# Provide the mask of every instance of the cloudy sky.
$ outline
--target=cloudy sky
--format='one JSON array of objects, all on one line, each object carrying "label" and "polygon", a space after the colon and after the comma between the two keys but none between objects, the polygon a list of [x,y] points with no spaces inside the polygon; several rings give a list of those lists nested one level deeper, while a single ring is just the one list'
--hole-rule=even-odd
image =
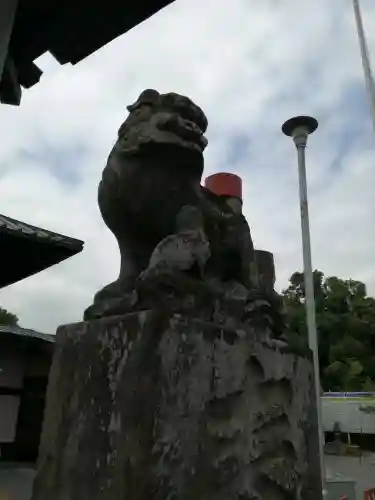
[{"label": "cloudy sky", "polygon": [[[244,182],[244,210],[250,224],[255,245],[274,252],[277,269],[277,289],[284,288],[291,273],[302,268],[297,169],[294,145],[279,131],[283,121],[296,114],[310,114],[318,118],[321,127],[310,139],[308,152],[308,172],[313,264],[326,274],[364,280],[370,294],[375,294],[375,136],[372,129],[352,11],[351,0],[316,0],[309,2],[294,0],[176,0],[172,5],[74,67],[59,66],[48,53],[37,61],[45,72],[39,85],[25,93],[20,108],[2,106],[0,110],[0,213],[83,240],[86,247],[81,254],[35,276],[0,291],[0,305],[19,315],[22,326],[53,333],[58,324],[80,320],[95,291],[118,276],[119,258],[115,240],[102,221],[96,203],[97,185],[120,124],[126,116],[126,108],[144,88],[178,92],[189,96],[206,111],[209,122],[205,174],[227,171],[241,175]],[[375,59],[375,4],[373,0],[361,0],[370,51]]]}]

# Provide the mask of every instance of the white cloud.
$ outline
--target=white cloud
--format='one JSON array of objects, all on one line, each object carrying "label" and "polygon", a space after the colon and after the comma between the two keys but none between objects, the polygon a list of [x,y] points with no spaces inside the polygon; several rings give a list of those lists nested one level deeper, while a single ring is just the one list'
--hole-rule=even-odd
[{"label": "white cloud", "polygon": [[[63,263],[1,291],[0,304],[19,314],[23,326],[53,332],[59,323],[78,321],[96,290],[116,277],[119,264],[116,242],[101,220],[96,204],[96,190],[107,155],[115,139],[118,127],[126,115],[126,108],[145,87],[187,94],[204,109],[209,119],[209,145],[206,156],[206,175],[222,169],[240,173],[244,179],[245,209],[256,246],[275,252],[279,288],[286,285],[288,276],[302,265],[296,162],[293,144],[280,133],[281,122],[296,114],[314,114],[320,121],[320,127],[311,139],[308,154],[310,210],[314,266],[327,273],[364,280],[375,295],[375,234],[371,223],[375,213],[374,184],[375,137],[371,128],[351,4],[340,0],[301,2],[294,0],[231,0],[177,0],[168,8],[75,66],[60,67],[47,56],[40,59],[45,71],[40,84],[25,92],[20,109],[2,106],[0,118],[2,137],[0,155],[0,212],[12,217],[85,240],[85,252]],[[375,6],[371,0],[361,0],[370,49],[375,55]]]}]

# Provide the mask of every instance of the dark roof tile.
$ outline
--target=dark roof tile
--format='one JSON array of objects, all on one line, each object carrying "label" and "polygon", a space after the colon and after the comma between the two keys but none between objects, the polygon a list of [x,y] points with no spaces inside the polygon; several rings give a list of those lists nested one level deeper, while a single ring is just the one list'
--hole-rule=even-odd
[{"label": "dark roof tile", "polygon": [[0,231],[5,231],[10,233],[34,237],[40,240],[56,243],[71,248],[75,248],[78,252],[82,250],[83,246],[83,241],[46,230],[31,225],[0,214]]},{"label": "dark roof tile", "polygon": [[12,334],[24,337],[39,339],[48,342],[55,343],[55,337],[56,336],[39,332],[34,330],[22,328],[18,326],[4,325],[0,325],[0,334],[5,333]]}]

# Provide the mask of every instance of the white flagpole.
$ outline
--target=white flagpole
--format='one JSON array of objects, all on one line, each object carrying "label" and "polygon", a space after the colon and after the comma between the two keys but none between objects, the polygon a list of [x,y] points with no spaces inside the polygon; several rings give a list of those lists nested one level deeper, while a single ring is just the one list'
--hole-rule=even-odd
[{"label": "white flagpole", "polygon": [[370,98],[371,113],[374,130],[375,132],[375,84],[371,69],[369,57],[369,53],[365,35],[359,2],[359,0],[353,0],[354,13],[357,31],[359,40],[361,55],[366,87]]}]

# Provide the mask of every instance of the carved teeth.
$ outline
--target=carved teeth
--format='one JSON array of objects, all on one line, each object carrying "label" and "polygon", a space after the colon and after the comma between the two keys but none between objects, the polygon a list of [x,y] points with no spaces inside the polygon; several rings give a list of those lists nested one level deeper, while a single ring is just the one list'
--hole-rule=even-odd
[{"label": "carved teeth", "polygon": [[187,119],[173,112],[169,117],[159,121],[158,126],[159,129],[168,131],[173,133],[177,135],[182,139],[188,141],[194,142],[200,146],[203,150],[207,146],[208,140],[203,136],[203,132],[201,129],[196,123],[189,119]]}]

